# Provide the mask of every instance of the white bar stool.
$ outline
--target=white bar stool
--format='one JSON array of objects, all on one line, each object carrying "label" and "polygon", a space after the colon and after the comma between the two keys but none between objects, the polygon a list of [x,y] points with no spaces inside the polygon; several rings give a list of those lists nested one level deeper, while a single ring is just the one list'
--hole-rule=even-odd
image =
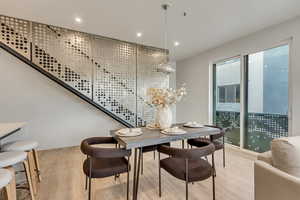
[{"label": "white bar stool", "polygon": [[30,171],[33,177],[33,185],[36,193],[35,176],[37,177],[39,182],[41,181],[41,175],[40,170],[39,161],[36,149],[38,146],[38,142],[34,141],[27,140],[25,141],[17,141],[6,143],[2,145],[1,150],[5,152],[16,151],[23,151],[28,153],[28,156]]},{"label": "white bar stool", "polygon": [[[3,199],[12,200],[16,200],[16,191],[15,178],[13,174],[12,174],[10,170],[6,169],[0,169],[0,199],[5,198]],[[1,190],[4,189],[4,191],[2,191],[2,197],[1,194]]]},{"label": "white bar stool", "polygon": [[[15,169],[14,171],[13,165],[15,165],[19,163],[23,163],[24,168],[26,177],[28,183],[31,199],[31,200],[35,200],[34,191],[33,192],[32,182],[30,174],[28,162],[27,157],[27,153],[25,152],[20,152],[17,151],[13,152],[4,152],[0,153],[0,168],[4,168],[10,170],[14,177],[15,175]],[[15,188],[15,180],[13,184]]]}]

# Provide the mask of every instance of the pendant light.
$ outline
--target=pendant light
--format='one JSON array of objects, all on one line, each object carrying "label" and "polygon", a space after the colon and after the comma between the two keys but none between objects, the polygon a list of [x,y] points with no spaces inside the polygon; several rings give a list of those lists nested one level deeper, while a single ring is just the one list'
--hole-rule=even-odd
[{"label": "pendant light", "polygon": [[175,72],[175,70],[172,66],[168,59],[168,48],[167,50],[168,42],[168,29],[167,14],[168,8],[172,5],[168,3],[164,4],[161,5],[163,6],[161,6],[164,12],[165,29],[164,34],[164,46],[166,57],[166,59],[164,63],[160,65],[157,69],[158,72],[161,72],[166,74],[170,74]]}]

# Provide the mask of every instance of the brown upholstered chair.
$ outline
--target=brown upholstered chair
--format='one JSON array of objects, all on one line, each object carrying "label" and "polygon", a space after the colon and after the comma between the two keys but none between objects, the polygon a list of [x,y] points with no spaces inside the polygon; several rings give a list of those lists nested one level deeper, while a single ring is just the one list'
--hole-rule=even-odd
[{"label": "brown upholstered chair", "polygon": [[[187,141],[189,145],[197,147],[202,147],[203,145],[205,146],[207,142],[212,142],[215,146],[215,150],[223,150],[223,166],[225,169],[225,132],[228,130],[217,126],[211,125],[204,125],[207,127],[217,128],[220,129],[220,134],[215,135],[211,135],[209,138],[205,138],[203,137],[194,139],[190,139]],[[222,141],[220,141],[220,138],[222,138]]]},{"label": "brown upholstered chair", "polygon": [[98,146],[92,146],[98,144],[116,144],[117,142],[111,137],[94,137],[83,140],[81,146],[81,150],[87,157],[84,162],[83,166],[83,170],[87,178],[86,183],[88,178],[89,186],[89,192],[88,199],[91,200],[91,178],[102,178],[121,174],[127,172],[127,200],[129,199],[129,176],[130,166],[129,162],[131,153],[131,151],[123,148],[101,148]]},{"label": "brown upholstered chair", "polygon": [[[214,167],[214,152],[215,148],[212,143],[206,143],[206,146],[200,147],[202,148],[186,149],[174,148],[162,145],[158,147],[159,169],[159,195],[161,198],[161,168],[162,168],[172,175],[177,178],[185,181],[186,185],[186,200],[188,199],[188,183],[192,182],[201,181],[206,179],[212,176],[213,184],[213,199],[215,199],[215,190]],[[200,158],[208,155],[212,155],[212,165],[207,160]],[[160,153],[168,154],[170,157],[160,160]]]}]

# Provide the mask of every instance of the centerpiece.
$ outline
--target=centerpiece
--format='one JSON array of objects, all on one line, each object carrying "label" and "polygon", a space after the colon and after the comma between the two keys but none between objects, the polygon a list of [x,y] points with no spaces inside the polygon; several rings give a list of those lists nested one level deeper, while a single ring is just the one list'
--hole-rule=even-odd
[{"label": "centerpiece", "polygon": [[156,107],[156,111],[155,124],[151,126],[154,127],[159,128],[163,130],[171,127],[172,123],[172,113],[171,106],[175,104],[180,101],[181,101],[182,97],[186,95],[186,89],[183,84],[183,86],[182,87],[176,90],[176,89],[169,88],[165,89],[161,88],[149,88],[147,92],[147,94],[150,98],[150,102],[148,102]]}]

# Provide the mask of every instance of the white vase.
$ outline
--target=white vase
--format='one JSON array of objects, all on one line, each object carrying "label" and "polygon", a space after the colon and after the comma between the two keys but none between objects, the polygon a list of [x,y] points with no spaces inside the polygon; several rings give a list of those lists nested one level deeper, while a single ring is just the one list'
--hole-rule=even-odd
[{"label": "white vase", "polygon": [[157,122],[162,130],[168,128],[170,128],[172,124],[172,112],[169,106],[167,105],[163,107],[158,107],[157,114]]}]

